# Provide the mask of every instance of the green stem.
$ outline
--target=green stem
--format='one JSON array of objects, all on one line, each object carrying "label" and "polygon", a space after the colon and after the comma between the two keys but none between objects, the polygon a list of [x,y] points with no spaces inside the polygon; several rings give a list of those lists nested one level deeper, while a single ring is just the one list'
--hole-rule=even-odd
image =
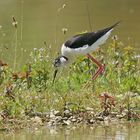
[{"label": "green stem", "polygon": [[17,32],[17,27],[15,30],[15,49],[14,62],[14,70],[16,69],[16,65],[17,61],[16,63],[17,53],[17,35],[18,37]]}]

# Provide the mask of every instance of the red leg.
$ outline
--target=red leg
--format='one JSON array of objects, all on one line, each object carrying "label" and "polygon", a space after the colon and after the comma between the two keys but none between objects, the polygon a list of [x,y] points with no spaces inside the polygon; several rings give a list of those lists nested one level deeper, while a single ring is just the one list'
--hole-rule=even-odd
[{"label": "red leg", "polygon": [[95,64],[99,67],[98,68],[96,72],[93,76],[92,79],[95,80],[99,74],[103,72],[104,70],[104,66],[94,58],[89,54],[87,54],[87,57],[93,61],[95,63],[97,63]]}]

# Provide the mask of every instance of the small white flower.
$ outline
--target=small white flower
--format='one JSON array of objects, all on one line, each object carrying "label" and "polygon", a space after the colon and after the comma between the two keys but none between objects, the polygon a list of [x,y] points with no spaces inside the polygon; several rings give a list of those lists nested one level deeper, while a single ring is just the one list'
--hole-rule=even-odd
[{"label": "small white flower", "polygon": [[116,55],[119,56],[119,54],[120,53],[116,52]]},{"label": "small white flower", "polygon": [[112,61],[113,66],[115,63],[115,61]]},{"label": "small white flower", "polygon": [[40,48],[41,53],[43,50],[44,52],[44,48]]},{"label": "small white flower", "polygon": [[62,7],[59,8],[58,11],[59,12],[66,7],[66,4],[63,4]]},{"label": "small white flower", "polygon": [[65,35],[68,30],[67,28],[66,28],[62,28],[62,31]]},{"label": "small white flower", "polygon": [[117,40],[118,40],[118,36],[116,35],[115,34],[112,38],[112,39]]},{"label": "small white flower", "polygon": [[37,48],[32,49],[35,51],[37,51]]},{"label": "small white flower", "polygon": [[135,55],[134,58],[140,58],[140,53],[139,55]]},{"label": "small white flower", "polygon": [[11,23],[13,24],[12,25],[15,27],[16,27],[18,23],[19,22],[15,21]]},{"label": "small white flower", "polygon": [[64,4],[63,3],[62,8],[65,8],[66,6],[66,4]]}]

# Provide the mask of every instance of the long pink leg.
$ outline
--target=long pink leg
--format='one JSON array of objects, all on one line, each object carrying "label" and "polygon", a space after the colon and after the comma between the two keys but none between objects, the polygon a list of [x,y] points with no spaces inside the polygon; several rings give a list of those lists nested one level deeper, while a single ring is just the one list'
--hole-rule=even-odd
[{"label": "long pink leg", "polygon": [[94,58],[89,54],[87,54],[87,57],[93,61],[93,62],[97,64],[98,68],[96,72],[93,76],[92,79],[95,80],[99,74],[103,72],[104,70],[104,66]]}]

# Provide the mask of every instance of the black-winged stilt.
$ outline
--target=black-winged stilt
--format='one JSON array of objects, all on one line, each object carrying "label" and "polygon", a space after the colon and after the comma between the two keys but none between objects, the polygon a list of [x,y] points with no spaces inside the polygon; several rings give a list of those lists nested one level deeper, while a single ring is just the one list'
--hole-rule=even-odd
[{"label": "black-winged stilt", "polygon": [[118,25],[120,22],[120,21],[111,26],[97,31],[98,32],[90,32],[76,35],[71,38],[64,43],[63,44],[61,48],[61,56],[57,57],[54,62],[54,66],[56,69],[54,73],[54,77],[53,82],[54,82],[58,69],[56,68],[61,67],[62,67],[73,62],[74,62],[75,58],[80,55],[82,54],[85,55],[95,63],[98,67],[97,71],[92,77],[93,80],[95,80],[98,75],[104,71],[104,65],[103,65],[90,55],[89,53],[91,53],[95,50],[107,40],[110,34],[114,27]]}]

